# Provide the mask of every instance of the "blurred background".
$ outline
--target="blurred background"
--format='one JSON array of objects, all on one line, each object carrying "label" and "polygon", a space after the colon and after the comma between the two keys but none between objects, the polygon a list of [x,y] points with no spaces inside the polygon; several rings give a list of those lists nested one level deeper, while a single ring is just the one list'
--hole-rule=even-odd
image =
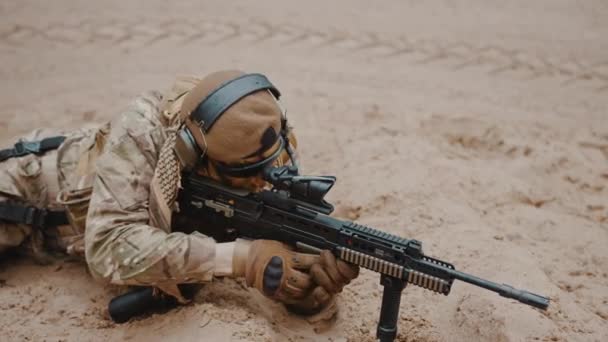
[{"label": "blurred background", "polygon": [[[548,313],[542,313],[459,283],[447,299],[415,288],[405,290],[399,340],[600,341],[608,339],[608,229],[608,2],[599,0],[481,1],[348,0],[322,1],[96,1],[58,0],[51,1],[3,0],[0,4],[0,144],[9,146],[20,136],[38,127],[74,128],[103,123],[124,109],[132,98],[145,90],[167,90],[177,75],[201,76],[223,68],[265,73],[282,90],[284,103],[299,138],[305,172],[337,175],[339,181],[329,197],[337,206],[336,215],[425,242],[426,253],[451,261],[462,270],[552,296],[554,302]],[[199,340],[205,336],[216,340],[373,341],[381,292],[375,275],[366,272],[342,294],[340,318],[333,326],[321,329],[289,315],[229,280],[207,286],[195,305],[116,327],[104,315],[105,304],[117,291],[92,282],[82,264],[67,262],[42,267],[21,259],[0,265],[0,308],[9,313],[0,317],[0,328],[10,340]]]}]

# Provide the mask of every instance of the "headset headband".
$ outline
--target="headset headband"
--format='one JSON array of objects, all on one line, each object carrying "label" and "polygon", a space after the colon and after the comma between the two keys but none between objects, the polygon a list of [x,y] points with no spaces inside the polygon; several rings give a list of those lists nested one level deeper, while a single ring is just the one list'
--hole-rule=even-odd
[{"label": "headset headband", "polygon": [[281,94],[265,76],[261,74],[253,73],[255,74],[246,74],[225,83],[221,85],[210,93],[197,107],[190,117],[200,126],[202,131],[206,133],[220,116],[231,106],[244,97],[252,93],[262,90],[268,90],[278,99]]}]

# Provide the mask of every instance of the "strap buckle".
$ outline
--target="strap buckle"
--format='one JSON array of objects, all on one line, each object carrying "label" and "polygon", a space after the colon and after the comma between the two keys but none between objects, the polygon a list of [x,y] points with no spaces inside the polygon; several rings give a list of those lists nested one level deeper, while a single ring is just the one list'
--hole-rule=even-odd
[{"label": "strap buckle", "polygon": [[14,155],[15,157],[19,157],[24,156],[31,153],[37,154],[40,153],[40,141],[18,141],[14,146]]},{"label": "strap buckle", "polygon": [[24,219],[24,223],[36,227],[44,227],[48,213],[47,209],[41,209],[34,207],[27,207],[25,211]]}]

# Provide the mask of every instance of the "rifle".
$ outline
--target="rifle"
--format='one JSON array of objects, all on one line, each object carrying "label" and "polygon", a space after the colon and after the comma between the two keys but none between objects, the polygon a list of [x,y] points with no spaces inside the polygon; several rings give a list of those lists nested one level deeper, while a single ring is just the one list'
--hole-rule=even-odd
[{"label": "rifle", "polygon": [[[421,242],[414,239],[407,239],[352,222],[329,217],[334,207],[323,199],[337,179],[332,176],[299,176],[295,167],[283,166],[264,170],[264,177],[273,187],[256,193],[227,187],[212,180],[192,174],[187,175],[182,179],[185,183],[178,199],[180,206],[179,216],[191,220],[201,218],[215,229],[223,232],[233,238],[266,239],[277,240],[300,248],[314,251],[329,250],[338,258],[380,274],[380,282],[383,287],[382,305],[376,335],[381,342],[392,341],[396,338],[401,293],[408,283],[447,296],[455,279],[469,283],[537,308],[547,310],[550,299],[503,283],[499,284],[456,270],[452,264],[424,255]],[[118,296],[111,302],[110,311],[125,313],[123,302]],[[136,301],[129,301],[130,305],[137,306]],[[126,315],[117,318],[127,320]],[[147,297],[140,300],[151,300]]]}]

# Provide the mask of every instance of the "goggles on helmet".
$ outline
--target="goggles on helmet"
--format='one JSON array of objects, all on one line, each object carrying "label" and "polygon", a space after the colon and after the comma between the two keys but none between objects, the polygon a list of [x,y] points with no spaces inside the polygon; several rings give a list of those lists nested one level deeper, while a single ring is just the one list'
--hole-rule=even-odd
[{"label": "goggles on helmet", "polygon": [[248,164],[241,164],[233,165],[220,162],[215,160],[211,161],[219,173],[222,175],[238,178],[245,178],[259,175],[266,169],[273,166],[276,161],[285,150],[287,152],[291,163],[297,170],[297,161],[294,152],[289,143],[289,139],[285,133],[286,129],[282,129],[281,133],[278,138],[279,145],[275,152],[262,160]]},{"label": "goggles on helmet", "polygon": [[275,152],[263,160],[248,164],[241,164],[233,165],[224,163],[217,161],[211,161],[219,173],[223,175],[240,178],[244,178],[254,176],[260,173],[267,167],[271,166],[279,157],[283,151],[285,146],[285,140],[279,135],[279,146]]}]

